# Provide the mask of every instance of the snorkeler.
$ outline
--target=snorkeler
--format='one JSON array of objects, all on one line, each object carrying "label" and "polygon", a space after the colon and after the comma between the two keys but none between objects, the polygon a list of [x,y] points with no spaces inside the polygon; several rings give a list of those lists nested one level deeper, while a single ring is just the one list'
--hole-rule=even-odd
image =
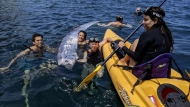
[{"label": "snorkeler", "polygon": [[134,11],[134,15],[139,16],[140,16],[144,13],[142,12],[140,7],[137,7],[135,13]]},{"label": "snorkeler", "polygon": [[123,21],[123,17],[121,16],[117,16],[116,19],[116,21],[112,22],[107,23],[109,24],[98,23],[99,26],[113,26],[118,28],[125,27],[132,28],[132,25],[131,25],[127,23],[128,24],[124,24],[122,23]]},{"label": "snorkeler", "polygon": [[[98,38],[93,38],[93,37],[89,39],[89,48],[88,50],[84,52],[84,56],[83,59],[76,60],[79,62],[83,62],[84,63],[83,68],[83,70],[81,74],[82,78],[83,79],[91,73],[99,63],[103,61],[103,56],[101,50],[101,49],[105,43],[106,44],[107,42],[111,42],[113,40],[110,38],[109,37],[100,42]],[[104,67],[102,67],[102,69],[98,71],[97,76],[98,77],[102,77],[104,72]],[[96,85],[93,81],[88,85],[90,85],[90,89],[93,90],[96,86]],[[90,92],[91,95],[94,94]]]}]

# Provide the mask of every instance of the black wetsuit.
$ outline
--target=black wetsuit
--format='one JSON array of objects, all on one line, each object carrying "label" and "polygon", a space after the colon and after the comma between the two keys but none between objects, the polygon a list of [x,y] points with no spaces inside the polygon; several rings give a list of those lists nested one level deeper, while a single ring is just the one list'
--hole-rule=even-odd
[{"label": "black wetsuit", "polygon": [[136,61],[139,63],[136,65],[141,64],[147,62],[153,59],[157,56],[163,53],[169,53],[170,51],[171,44],[170,43],[168,37],[163,34],[159,28],[153,28],[153,29],[143,32],[140,37],[139,40],[138,44],[136,48],[135,52],[134,52],[130,50],[124,46],[122,49],[123,51]]}]

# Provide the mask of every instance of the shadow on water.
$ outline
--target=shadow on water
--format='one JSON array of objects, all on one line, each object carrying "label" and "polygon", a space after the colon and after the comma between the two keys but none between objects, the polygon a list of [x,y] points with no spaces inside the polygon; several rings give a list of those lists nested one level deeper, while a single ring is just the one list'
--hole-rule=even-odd
[{"label": "shadow on water", "polygon": [[[73,107],[104,107],[102,106],[109,107],[115,107],[119,105],[119,103],[122,104],[121,103],[120,101],[117,101],[118,96],[117,95],[113,90],[108,89],[105,85],[105,82],[103,83],[104,85],[101,86],[101,85],[97,83],[98,87],[98,89],[94,89],[93,91],[94,95],[91,95],[87,92],[89,92],[89,90],[88,88],[81,90],[83,91],[78,92],[74,92],[74,87],[75,89],[78,85],[76,81],[68,79],[69,78],[61,77],[59,81],[56,88],[55,88],[58,94],[59,92],[59,97],[60,99],[64,104],[69,102],[62,100],[66,97],[64,96],[68,96],[73,105]],[[112,87],[113,89],[113,86]]]},{"label": "shadow on water", "polygon": [[[83,69],[81,63],[76,63],[73,70],[71,71],[67,70],[63,67],[60,67],[59,72],[61,69],[61,72],[57,73],[59,78],[57,82],[54,86],[54,91],[56,91],[57,95],[58,100],[59,98],[59,103],[57,103],[59,106],[68,104],[72,106],[73,107],[100,107],[104,106],[109,107],[117,107],[118,105],[122,105],[122,104],[118,98],[119,98],[114,89],[113,84],[112,84],[109,76],[107,71],[105,69],[104,75],[103,77],[96,79],[96,84],[98,87],[98,89],[94,89],[93,91],[94,95],[90,95],[89,92],[89,87],[84,89],[79,92],[75,92],[74,90],[79,84],[82,80],[81,79],[81,73]],[[64,73],[62,72],[63,70],[64,72]],[[69,99],[64,99],[67,98]]]}]

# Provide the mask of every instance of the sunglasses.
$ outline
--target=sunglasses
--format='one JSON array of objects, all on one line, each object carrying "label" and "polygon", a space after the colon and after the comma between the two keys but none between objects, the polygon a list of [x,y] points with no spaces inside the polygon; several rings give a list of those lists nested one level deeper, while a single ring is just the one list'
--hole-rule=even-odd
[{"label": "sunglasses", "polygon": [[93,38],[93,37],[89,39],[89,42],[99,42],[99,39],[97,38]]}]

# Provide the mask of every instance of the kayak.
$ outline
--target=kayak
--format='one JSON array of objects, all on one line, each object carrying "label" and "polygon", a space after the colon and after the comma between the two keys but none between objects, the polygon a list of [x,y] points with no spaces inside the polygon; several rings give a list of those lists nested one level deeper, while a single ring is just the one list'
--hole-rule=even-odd
[{"label": "kayak", "polygon": [[[173,106],[178,107],[178,106],[183,107],[190,107],[190,102],[189,104],[190,98],[190,93],[189,95],[190,87],[190,83],[184,79],[183,79],[181,74],[176,71],[177,70],[171,69],[171,71],[170,78],[154,78],[147,80],[142,80],[139,84],[134,87],[134,85],[138,79],[136,76],[131,73],[131,70],[127,70],[123,69],[123,67],[114,66],[115,64],[122,65],[122,64],[119,60],[118,56],[115,53],[106,63],[106,67],[109,74],[111,78],[113,84],[122,102],[125,107],[175,107]],[[123,39],[111,30],[107,29],[106,33],[105,31],[104,39],[108,37],[111,37],[113,41],[120,40],[124,41]],[[111,47],[110,43],[106,43],[103,47],[103,54],[104,58],[107,58],[113,51],[112,47]],[[131,44],[128,42],[126,42],[126,46],[129,48]]]}]

